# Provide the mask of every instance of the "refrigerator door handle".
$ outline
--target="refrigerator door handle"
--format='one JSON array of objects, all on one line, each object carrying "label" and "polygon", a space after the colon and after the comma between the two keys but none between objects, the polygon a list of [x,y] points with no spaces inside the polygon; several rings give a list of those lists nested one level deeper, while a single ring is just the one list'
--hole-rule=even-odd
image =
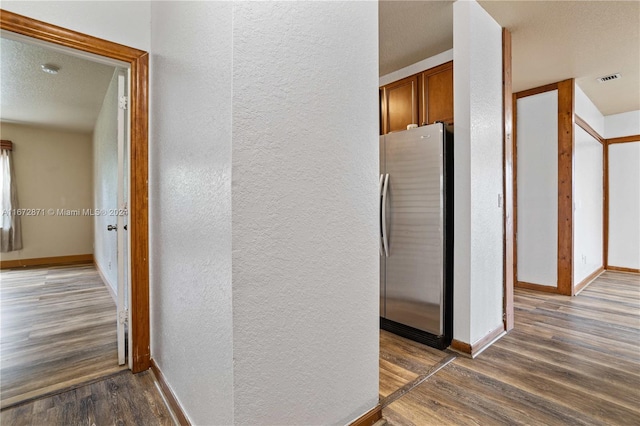
[{"label": "refrigerator door handle", "polygon": [[389,180],[389,174],[385,174],[384,179],[382,195],[381,211],[382,223],[381,229],[382,233],[382,238],[384,253],[385,257],[389,257],[389,241],[387,233],[386,214],[387,196],[388,192]]}]

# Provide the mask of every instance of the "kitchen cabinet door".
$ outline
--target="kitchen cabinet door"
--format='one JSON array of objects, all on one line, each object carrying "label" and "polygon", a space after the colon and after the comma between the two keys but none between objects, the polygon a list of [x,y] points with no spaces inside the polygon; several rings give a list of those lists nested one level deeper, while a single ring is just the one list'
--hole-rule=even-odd
[{"label": "kitchen cabinet door", "polygon": [[454,120],[453,113],[453,62],[451,61],[423,72],[420,76],[420,125],[428,124],[432,124],[437,121],[441,121],[452,125]]},{"label": "kitchen cabinet door", "polygon": [[419,115],[418,112],[418,85],[419,75],[415,75],[387,85],[382,88],[382,118],[383,134],[406,129],[408,124],[418,124]]}]

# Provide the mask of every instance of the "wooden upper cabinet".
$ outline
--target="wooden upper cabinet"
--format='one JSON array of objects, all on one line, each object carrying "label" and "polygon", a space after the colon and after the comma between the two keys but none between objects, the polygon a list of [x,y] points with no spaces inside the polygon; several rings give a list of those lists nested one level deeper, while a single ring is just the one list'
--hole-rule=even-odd
[{"label": "wooden upper cabinet", "polygon": [[380,88],[380,134],[403,130],[410,124],[425,125],[440,121],[453,125],[453,60],[425,71],[389,84]]},{"label": "wooden upper cabinet", "polygon": [[453,62],[451,61],[423,72],[420,75],[420,125],[428,124],[432,124],[437,121],[442,121],[448,124],[453,124]]},{"label": "wooden upper cabinet", "polygon": [[381,110],[382,118],[381,122],[382,128],[382,134],[406,129],[409,124],[418,124],[419,115],[418,112],[418,91],[419,75],[415,75],[387,85],[381,88]]}]

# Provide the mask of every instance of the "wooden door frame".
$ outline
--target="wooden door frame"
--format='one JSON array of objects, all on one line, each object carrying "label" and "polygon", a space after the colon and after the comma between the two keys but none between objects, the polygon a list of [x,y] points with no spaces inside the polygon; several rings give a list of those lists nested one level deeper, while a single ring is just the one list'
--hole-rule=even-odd
[{"label": "wooden door frame", "polygon": [[574,112],[574,124],[586,132],[596,140],[602,147],[603,158],[602,163],[602,175],[603,181],[602,188],[603,192],[602,201],[603,226],[602,239],[602,266],[591,273],[580,282],[574,285],[574,295],[578,294],[592,281],[606,269],[606,251],[608,234],[607,230],[608,224],[608,194],[608,187],[606,175],[608,175],[606,163],[607,163],[608,151],[607,141],[594,129],[584,120],[578,114]]},{"label": "wooden door frame", "polygon": [[131,90],[130,109],[131,131],[130,172],[130,217],[129,222],[131,241],[130,251],[131,261],[130,281],[131,285],[130,316],[132,358],[132,372],[137,373],[148,369],[150,365],[149,293],[148,226],[148,53],[143,51],[50,24],[0,9],[0,29],[61,46],[78,50],[129,63],[131,75],[130,86]]},{"label": "wooden door frame", "polygon": [[506,28],[502,28],[502,55],[503,103],[503,197],[504,201],[503,214],[504,237],[503,246],[504,255],[503,260],[503,327],[505,332],[514,328],[514,306],[515,258],[515,246],[514,211],[516,203],[514,188],[515,141],[513,137],[514,129],[514,117],[512,83],[512,53],[511,32]]},{"label": "wooden door frame", "polygon": [[[574,78],[565,80],[513,94],[513,109],[514,113],[513,142],[514,158],[513,169],[514,207],[513,226],[515,235],[513,251],[514,255],[514,283],[516,287],[572,296],[575,295],[575,288],[573,284],[573,201],[574,115]],[[557,278],[556,286],[549,286],[519,281],[517,275],[517,229],[518,223],[517,192],[517,100],[521,98],[547,92],[558,90],[558,188],[558,213],[557,228],[558,232],[557,245]]]}]

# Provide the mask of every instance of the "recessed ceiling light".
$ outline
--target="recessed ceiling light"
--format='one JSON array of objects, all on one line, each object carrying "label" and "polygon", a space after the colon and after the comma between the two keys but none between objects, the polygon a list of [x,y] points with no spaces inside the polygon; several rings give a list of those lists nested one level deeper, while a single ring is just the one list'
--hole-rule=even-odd
[{"label": "recessed ceiling light", "polygon": [[53,74],[53,75],[57,74],[60,68],[54,65],[50,64],[42,64],[41,67],[42,71],[47,73],[49,74]]}]

